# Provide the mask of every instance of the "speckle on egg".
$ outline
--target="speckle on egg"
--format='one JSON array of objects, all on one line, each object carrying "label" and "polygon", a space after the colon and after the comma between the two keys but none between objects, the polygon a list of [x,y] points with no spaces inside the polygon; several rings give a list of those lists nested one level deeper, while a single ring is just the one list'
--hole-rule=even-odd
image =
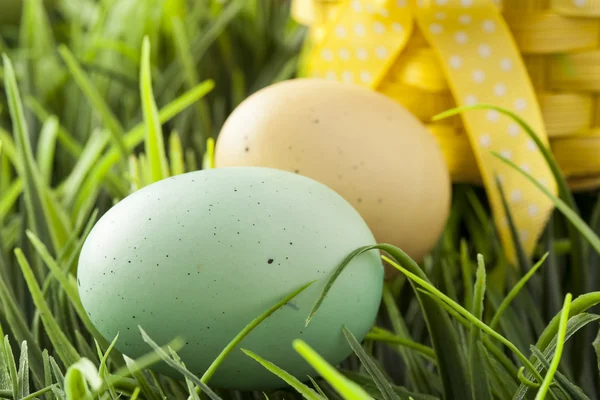
[{"label": "speckle on egg", "polygon": [[[305,175],[330,187],[355,206],[368,223],[378,242],[391,243],[401,248],[417,261],[421,261],[439,240],[450,210],[451,190],[450,176],[446,162],[436,140],[421,122],[399,103],[369,88],[320,79],[302,78],[275,83],[256,92],[239,104],[226,120],[218,137],[215,149],[215,167],[266,166]],[[240,153],[239,148],[242,137],[252,141],[253,154]],[[282,157],[287,147],[290,152],[291,157]],[[367,197],[386,201],[366,201]],[[419,226],[418,236],[414,232],[414,226]]]}]

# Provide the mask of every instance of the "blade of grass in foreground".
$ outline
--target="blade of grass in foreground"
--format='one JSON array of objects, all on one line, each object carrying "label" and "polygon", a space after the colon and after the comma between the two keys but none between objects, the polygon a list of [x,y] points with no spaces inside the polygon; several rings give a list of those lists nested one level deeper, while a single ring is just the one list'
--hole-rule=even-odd
[{"label": "blade of grass in foreground", "polygon": [[81,155],[78,159],[70,174],[61,185],[60,189],[63,194],[63,204],[71,205],[86,176],[93,167],[95,163],[101,155],[109,141],[109,136],[108,132],[101,130],[95,130],[90,136],[85,146]]},{"label": "blade of grass in foreground", "polygon": [[18,398],[23,398],[29,396],[29,387],[30,383],[29,378],[28,348],[26,340],[21,343],[21,350],[19,360],[19,368],[17,376],[18,380]]},{"label": "blade of grass in foreground", "polygon": [[[97,162],[79,192],[76,200],[73,205],[73,215],[77,216],[82,209],[91,208],[95,199],[101,183],[112,167],[120,158],[120,153],[115,149],[111,149]],[[176,99],[160,110],[159,117],[161,124],[165,123],[211,91],[214,87],[213,81],[205,81]],[[145,133],[145,124],[140,124],[125,134],[124,140],[128,149],[132,149],[143,141]]]},{"label": "blade of grass in foreground", "polygon": [[569,310],[572,296],[569,292],[565,298],[564,305],[561,314],[557,339],[557,344],[552,361],[547,373],[542,382],[541,386],[536,395],[535,400],[544,400],[553,380],[554,375],[558,368],[564,344],[569,316]]},{"label": "blade of grass in foreground", "polygon": [[551,200],[559,211],[576,227],[583,237],[585,237],[592,247],[600,254],[600,240],[595,233],[581,218],[578,214],[571,209],[567,203],[553,195],[552,193],[528,173],[520,168],[515,164],[498,153],[495,152],[491,153],[500,160],[514,169],[522,175],[533,184]]},{"label": "blade of grass in foreground", "polygon": [[[416,357],[412,352],[408,351],[402,347],[396,346],[395,348],[401,357],[404,364],[407,370],[407,378],[410,380],[411,386],[414,390],[425,393],[436,392],[436,382],[432,378],[431,373],[428,369],[426,363],[421,359]],[[390,286],[384,284],[382,300],[392,327],[396,335],[403,339],[412,341],[412,337],[404,317],[398,307],[396,301],[397,297],[393,295]],[[436,353],[432,351],[434,361],[437,365]]]},{"label": "blade of grass in foreground", "polygon": [[12,348],[7,334],[3,339],[3,345],[2,349],[4,354],[4,359],[7,366],[10,377],[10,381],[11,385],[13,399],[19,399],[18,390],[18,376],[17,369]]},{"label": "blade of grass in foreground", "polygon": [[371,397],[357,384],[351,381],[345,377],[332,366],[307,344],[301,340],[297,339],[293,341],[293,347],[317,372],[325,380],[341,395],[346,399],[361,400],[371,400]]},{"label": "blade of grass in foreground", "polygon": [[516,259],[521,271],[528,271],[531,267],[530,260],[523,247],[520,234],[517,228],[502,185],[498,177],[496,177],[496,183],[508,225],[510,232],[512,241],[516,255]]},{"label": "blade of grass in foreground", "polygon": [[150,345],[153,350],[157,353],[164,362],[181,374],[185,377],[189,379],[203,391],[207,396],[213,400],[221,400],[221,398],[208,387],[208,386],[192,373],[185,368],[180,365],[169,356],[167,352],[155,343],[141,327],[139,327],[143,339],[146,343]]},{"label": "blade of grass in foreground", "polygon": [[373,327],[370,332],[366,334],[365,340],[379,341],[386,343],[399,345],[415,351],[425,357],[430,361],[436,363],[435,352],[432,348],[422,344],[396,335],[384,329],[377,327]]},{"label": "blade of grass in foreground", "polygon": [[[558,387],[564,392],[570,396],[575,400],[591,400],[588,396],[584,394],[582,390],[571,382],[562,374],[558,371],[556,371],[554,380]],[[547,357],[538,349],[537,349],[533,344],[530,348],[532,353],[538,360],[540,362],[544,369],[549,370],[551,364]]]},{"label": "blade of grass in foreground", "polygon": [[75,81],[85,95],[88,100],[95,110],[97,110],[107,128],[111,133],[114,141],[123,159],[127,158],[128,152],[123,139],[124,130],[118,119],[113,113],[110,108],[89,78],[81,68],[68,47],[64,45],[60,45],[58,50]]},{"label": "blade of grass in foreground", "polygon": [[66,235],[65,228],[61,221],[54,221],[52,215],[59,214],[48,209],[53,203],[48,201],[49,195],[42,184],[42,180],[35,162],[24,112],[13,66],[9,58],[3,54],[5,73],[5,83],[12,123],[16,138],[16,143],[19,157],[22,161],[25,193],[25,203],[28,210],[27,214],[33,227],[46,243],[51,242],[54,248],[60,248],[60,245],[66,241]]},{"label": "blade of grass in foreground", "polygon": [[557,182],[558,187],[561,194],[573,209],[575,209],[575,201],[561,170],[552,153],[528,124],[524,120],[514,113],[501,107],[487,104],[477,104],[475,105],[458,107],[444,112],[437,115],[432,118],[433,121],[438,121],[470,110],[485,109],[493,110],[508,116],[516,122],[527,134],[534,142],[546,161],[552,172]]},{"label": "blade of grass in foreground", "polygon": [[62,289],[68,297],[71,304],[77,313],[78,316],[82,321],[87,330],[92,333],[97,337],[102,337],[91,322],[81,303],[78,292],[76,287],[69,282],[68,278],[60,268],[60,267],[49,253],[45,245],[30,231],[26,231],[26,234],[33,246],[49,269],[52,275],[59,283]]},{"label": "blade of grass in foreground", "polygon": [[313,378],[309,376],[308,378],[315,389],[321,396],[327,400],[328,400],[328,398],[327,396],[318,384]]},{"label": "blade of grass in foreground", "polygon": [[140,74],[140,89],[142,106],[146,131],[145,140],[145,152],[148,158],[152,183],[163,179],[169,175],[163,139],[162,129],[158,113],[158,109],[154,99],[151,77],[150,44],[150,39],[145,35],[142,46],[142,56]]},{"label": "blade of grass in foreground", "polygon": [[[568,341],[572,336],[587,325],[600,319],[600,315],[584,313],[581,312],[581,307],[587,306],[587,299],[578,302],[581,297],[571,303],[570,312],[571,315],[567,323],[567,327],[564,342]],[[552,359],[556,348],[558,344],[559,325],[562,314],[558,313],[550,324],[554,326],[542,335],[550,335],[550,332],[555,332],[548,343],[542,345],[538,343],[536,346],[544,354],[547,359]],[[519,400],[527,398],[528,387],[522,384],[514,396],[514,400]],[[532,355],[531,359],[535,367],[538,371],[542,369],[542,363]],[[527,378],[532,374],[525,373]],[[545,342],[542,338],[537,342]]]},{"label": "blade of grass in foreground", "polygon": [[514,344],[474,316],[468,311],[458,304],[454,302],[428,282],[404,268],[387,257],[386,256],[382,256],[386,261],[406,275],[413,281],[430,293],[434,297],[440,301],[445,303],[464,317],[472,324],[474,324],[482,330],[505,345],[513,352],[534,375],[541,382],[542,378],[528,358],[523,355]]},{"label": "blade of grass in foreground", "polygon": [[[471,385],[473,400],[493,399],[488,378],[485,367],[484,353],[480,350],[479,344],[481,341],[481,331],[474,325],[472,325],[469,340],[469,364],[471,380]],[[486,289],[486,271],[483,257],[480,253],[477,258],[478,262],[472,307],[472,314],[477,318],[481,320],[483,315],[485,291]]]},{"label": "blade of grass in foreground", "polygon": [[[441,306],[427,296],[417,292],[417,296],[425,317],[438,362],[438,370],[442,380],[445,394],[449,398],[466,399],[471,397],[469,381],[466,372],[464,356],[458,338],[458,334],[447,313]],[[330,276],[319,297],[316,301],[307,318],[307,325],[314,316],[337,278],[352,259],[365,252],[377,249],[384,251],[411,270],[411,277],[416,277],[431,288],[428,278],[418,264],[399,248],[388,244],[378,244],[360,248],[351,253],[336,269]],[[416,289],[413,278],[410,283]],[[463,309],[471,317],[471,313]],[[385,259],[390,263],[389,257]]]},{"label": "blade of grass in foreground", "polygon": [[214,361],[203,375],[201,379],[202,382],[207,383],[214,374],[219,366],[231,351],[254,329],[271,315],[293,299],[314,283],[314,280],[303,285],[286,296],[248,324],[224,349]]},{"label": "blade of grass in foreground", "polygon": [[[358,384],[373,397],[379,396],[378,390],[371,377],[370,376],[347,370],[340,369],[340,373],[349,379]],[[418,400],[440,400],[439,397],[427,394],[416,393],[400,386],[393,386],[395,393],[403,400],[409,399]]]},{"label": "blade of grass in foreground", "polygon": [[148,400],[161,400],[161,396],[152,389],[152,385],[143,373],[142,369],[138,367],[137,362],[127,357],[124,357],[126,365],[129,369],[130,372],[141,392]]},{"label": "blade of grass in foreground", "polygon": [[41,130],[39,141],[37,147],[36,157],[44,185],[50,186],[51,182],[56,144],[59,124],[58,119],[54,116],[50,116],[44,123]]},{"label": "blade of grass in foreground", "polygon": [[241,349],[244,353],[259,363],[265,368],[280,378],[302,395],[306,400],[323,400],[324,398],[307,386],[301,382],[295,377],[287,372],[249,350],[245,349]]},{"label": "blade of grass in foreground", "polygon": [[383,396],[383,400],[399,400],[399,398],[392,388],[391,385],[371,358],[365,351],[352,333],[344,326],[342,326],[342,330],[348,342],[375,383]]},{"label": "blade of grass in foreground", "polygon": [[[544,158],[552,173],[559,189],[559,196],[568,206],[572,210],[575,215],[579,214],[578,208],[567,182],[562,172],[551,151],[540,139],[529,125],[521,118],[511,111],[503,108],[487,104],[475,104],[477,105],[459,107],[440,114],[433,117],[434,122],[469,110],[484,109],[494,110],[511,118],[520,126],[533,142]],[[576,295],[587,293],[590,289],[590,283],[588,271],[584,267],[587,250],[585,244],[577,233],[578,227],[573,223],[567,225],[572,246],[571,257],[573,265],[582,267],[574,269],[573,287]],[[587,360],[588,352],[584,352],[583,358]]]},{"label": "blade of grass in foreground", "polygon": [[548,256],[547,252],[527,273],[527,274],[520,279],[503,300],[499,307],[497,309],[490,323],[490,328],[495,329],[498,324],[503,313],[509,306],[512,301],[526,284],[529,280],[537,271],[541,267]]},{"label": "blade of grass in foreground", "polygon": [[30,266],[21,249],[18,248],[14,251],[18,262],[21,267],[22,272],[30,291],[34,302],[36,306],[40,311],[41,318],[47,333],[59,357],[67,365],[75,364],[81,357],[65,335],[56,321],[48,305],[44,299],[42,292],[34,276]]},{"label": "blade of grass in foreground", "polygon": [[179,175],[185,173],[184,154],[180,138],[177,132],[173,131],[169,137],[169,148],[170,170],[172,176]]}]

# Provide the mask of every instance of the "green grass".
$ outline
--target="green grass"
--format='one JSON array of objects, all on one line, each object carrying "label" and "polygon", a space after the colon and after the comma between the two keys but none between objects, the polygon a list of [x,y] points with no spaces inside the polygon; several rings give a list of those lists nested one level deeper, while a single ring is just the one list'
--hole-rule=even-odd
[{"label": "green grass", "polygon": [[[531,181],[557,205],[532,260],[520,253],[518,265],[507,264],[482,188],[455,184],[451,214],[437,249],[419,266],[400,249],[380,243],[384,261],[402,272],[386,284],[377,323],[361,344],[346,328],[340,332],[355,353],[340,365],[330,365],[302,340],[289,343],[321,377],[301,382],[259,354],[243,349],[259,368],[266,368],[290,385],[278,391],[242,393],[211,389],[210,377],[241,339],[283,304],[307,287],[300,281],[297,290],[254,319],[226,348],[202,377],[189,372],[177,354],[185,343],[178,338],[160,348],[140,327],[140,336],[148,345],[148,354],[134,361],[116,351],[112,343],[99,336],[79,301],[75,276],[78,254],[95,221],[117,201],[146,185],[166,177],[213,166],[214,141],[226,117],[245,97],[272,83],[294,76],[305,30],[290,21],[288,5],[278,0],[197,0],[103,0],[57,1],[46,11],[39,0],[28,0],[19,25],[0,25],[0,50],[4,55],[0,73],[0,337],[0,398],[15,399],[220,399],[341,399],[575,399],[600,399],[599,302],[600,200],[595,192],[571,194],[549,151],[544,153],[560,187],[557,199],[529,176]],[[371,248],[356,249],[337,269],[307,319],[307,325],[348,260]],[[147,368],[162,361],[178,372],[180,380],[157,375]],[[479,112],[490,105],[452,110],[438,118],[461,112]],[[534,134],[522,121],[518,121],[530,135]]]}]

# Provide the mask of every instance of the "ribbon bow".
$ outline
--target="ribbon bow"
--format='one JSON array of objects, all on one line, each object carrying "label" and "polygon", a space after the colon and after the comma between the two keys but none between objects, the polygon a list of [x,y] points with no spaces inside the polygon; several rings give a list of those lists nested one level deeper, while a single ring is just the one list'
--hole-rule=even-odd
[{"label": "ribbon bow", "polygon": [[[406,0],[294,0],[292,12],[297,21],[311,26],[301,75],[330,79],[365,86],[406,102],[422,101],[425,109],[486,103],[512,110],[530,125],[544,144],[549,147],[548,137],[534,88],[512,34],[492,0],[418,0],[414,3]],[[496,181],[500,181],[524,251],[531,255],[553,209],[553,203],[521,175],[492,154],[497,152],[531,174],[551,192],[557,194],[556,183],[549,168],[535,144],[511,119],[495,111],[477,110],[463,114],[461,118],[471,146],[462,157],[474,156],[491,205],[493,216],[509,260],[515,262],[516,255],[502,199]],[[429,75],[426,98],[402,99],[404,89],[393,77],[403,74],[404,82],[425,73]],[[423,71],[424,65],[419,65],[419,58],[437,58],[439,71]],[[412,64],[401,63],[404,53],[412,53]],[[427,42],[431,48],[424,49],[418,42]],[[568,2],[555,0],[564,6]],[[438,125],[431,129],[444,129]]]}]

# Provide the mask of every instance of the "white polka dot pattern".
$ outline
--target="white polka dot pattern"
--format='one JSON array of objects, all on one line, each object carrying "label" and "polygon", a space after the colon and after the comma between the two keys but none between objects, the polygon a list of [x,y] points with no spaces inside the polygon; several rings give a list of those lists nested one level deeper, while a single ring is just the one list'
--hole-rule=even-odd
[{"label": "white polka dot pattern", "polygon": [[[529,82],[527,74],[520,60],[520,55],[499,15],[491,5],[485,7],[484,2],[464,0],[449,0],[443,5],[435,5],[419,10],[417,20],[428,41],[440,55],[455,97],[460,105],[491,104],[510,110],[526,120],[536,132],[545,133],[535,94]],[[497,172],[502,171],[503,181],[502,185],[511,205],[511,212],[526,249],[531,250],[553,206],[519,173],[494,156],[494,153],[514,164],[522,171],[531,174],[537,179],[554,184],[551,173],[535,144],[513,120],[495,110],[482,111],[471,111],[461,115],[470,130],[469,134],[474,152],[491,201],[499,206],[494,207],[494,218],[501,226],[505,217],[494,179]],[[510,233],[505,226],[500,229],[506,246],[510,249]],[[441,12],[445,18],[439,18]]]},{"label": "white polka dot pattern", "polygon": [[[342,82],[364,85],[372,87],[380,80],[384,72],[383,66],[403,48],[411,33],[414,22],[411,16],[407,11],[407,0],[389,0],[385,3],[372,0],[351,0],[348,7],[343,8],[330,31],[327,31],[327,37],[312,51],[320,56],[310,57],[308,67],[312,76],[338,80]],[[432,31],[440,30],[440,25],[431,24]]]},{"label": "white polka dot pattern", "polygon": [[[541,143],[549,144],[535,94],[515,43],[496,6],[489,0],[347,0],[347,6],[341,7],[329,26],[320,28],[325,34],[314,44],[306,66],[311,75],[369,87],[377,89],[380,82],[395,65],[395,59],[402,56],[402,52],[416,24],[438,56],[457,105],[491,104],[513,112],[528,123],[540,136]],[[499,179],[509,202],[514,221],[527,252],[531,253],[553,207],[552,203],[518,172],[528,173],[556,194],[556,184],[548,167],[537,146],[511,118],[496,110],[472,110],[461,115],[492,206],[492,210],[509,257],[514,259],[514,250],[510,233],[505,223],[505,214],[494,177]],[[587,8],[589,0],[560,0],[564,2],[572,1],[573,7]],[[514,163],[517,170],[507,166],[506,162]]]}]

